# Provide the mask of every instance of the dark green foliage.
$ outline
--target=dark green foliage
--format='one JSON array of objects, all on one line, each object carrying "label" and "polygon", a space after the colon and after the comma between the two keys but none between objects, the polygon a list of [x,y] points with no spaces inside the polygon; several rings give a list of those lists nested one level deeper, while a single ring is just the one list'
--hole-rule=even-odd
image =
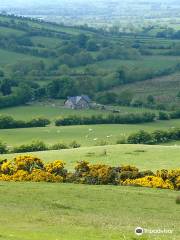
[{"label": "dark green foliage", "polygon": [[13,152],[17,153],[30,152],[43,151],[48,150],[48,148],[45,144],[44,142],[40,141],[35,141],[30,144],[25,145],[25,144],[18,147],[14,147]]},{"label": "dark green foliage", "polygon": [[68,145],[67,145],[64,143],[57,143],[53,145],[49,148],[52,150],[56,150],[67,149],[69,148]]},{"label": "dark green foliage", "polygon": [[69,144],[70,148],[77,148],[81,147],[81,145],[75,141],[73,141]]},{"label": "dark green foliage", "polygon": [[12,90],[11,92],[11,81],[5,78],[6,79],[3,79],[0,83],[0,90],[4,96],[11,94]]},{"label": "dark green foliage", "polygon": [[139,113],[135,114],[131,113],[132,114],[112,114],[108,116],[96,115],[97,116],[94,115],[90,117],[86,117],[78,116],[76,115],[62,118],[55,121],[55,125],[58,126],[78,125],[98,124],[129,124],[149,122],[153,122],[155,118],[155,115],[152,113]]},{"label": "dark green foliage", "polygon": [[0,141],[0,154],[4,154],[8,152],[8,150],[6,144]]},{"label": "dark green foliage", "polygon": [[166,112],[161,112],[163,111],[159,112],[159,120],[169,120],[171,118],[169,114]]},{"label": "dark green foliage", "polygon": [[42,117],[34,119],[33,119],[29,121],[16,120],[14,119],[10,116],[6,116],[0,115],[0,129],[5,129],[18,128],[22,128],[39,127],[44,127],[50,124],[50,122],[49,120],[45,118],[40,118]]},{"label": "dark green foliage", "polygon": [[131,144],[156,144],[165,143],[174,140],[180,140],[180,129],[178,128],[174,128],[176,129],[170,129],[169,131],[157,130],[151,133],[149,133],[143,130],[137,132],[132,134],[128,137],[127,142]]},{"label": "dark green foliage", "polygon": [[128,143],[133,144],[151,144],[153,141],[152,137],[150,133],[143,131],[145,130],[141,130],[137,133],[131,134],[128,138]]}]

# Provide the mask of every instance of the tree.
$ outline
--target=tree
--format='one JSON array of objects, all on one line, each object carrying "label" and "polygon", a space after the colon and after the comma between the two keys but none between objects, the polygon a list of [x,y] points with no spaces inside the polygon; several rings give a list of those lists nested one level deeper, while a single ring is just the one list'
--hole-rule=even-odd
[{"label": "tree", "polygon": [[0,77],[4,77],[4,73],[3,70],[0,69]]},{"label": "tree", "polygon": [[155,103],[155,99],[152,95],[148,95],[147,98],[147,103],[150,104],[154,104]]},{"label": "tree", "polygon": [[11,92],[11,81],[8,79],[3,79],[0,85],[0,89],[1,91],[4,96],[11,94],[12,90]]},{"label": "tree", "polygon": [[102,104],[109,104],[116,103],[117,99],[117,97],[118,97],[116,93],[111,92],[107,92],[105,93],[99,94],[97,98],[97,101]]},{"label": "tree", "polygon": [[129,90],[124,90],[126,91],[122,91],[119,96],[118,101],[119,104],[124,105],[130,105],[131,101],[132,101],[133,97],[134,94]]},{"label": "tree", "polygon": [[86,46],[88,38],[85,34],[79,34],[77,37],[77,43],[80,48],[86,48]]},{"label": "tree", "polygon": [[87,50],[90,51],[98,51],[99,48],[96,42],[97,41],[91,40],[90,39],[87,43]]}]

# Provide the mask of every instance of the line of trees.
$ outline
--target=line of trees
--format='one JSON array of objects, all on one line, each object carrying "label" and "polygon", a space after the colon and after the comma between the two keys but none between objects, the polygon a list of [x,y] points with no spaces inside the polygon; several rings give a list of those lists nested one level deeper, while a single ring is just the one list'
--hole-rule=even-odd
[{"label": "line of trees", "polygon": [[19,120],[12,119],[14,118],[10,116],[4,116],[0,115],[0,129],[7,129],[20,128],[24,128],[41,127],[45,127],[50,124],[50,120],[49,120],[45,118],[38,118],[27,121]]},{"label": "line of trees", "polygon": [[94,115],[85,117],[76,115],[72,116],[63,117],[55,121],[55,125],[58,126],[78,125],[100,124],[135,124],[148,122],[152,122],[155,120],[156,116],[154,113],[150,113],[146,112],[148,113],[141,113],[117,114],[111,114],[107,116],[99,115]]},{"label": "line of trees", "polygon": [[164,143],[174,140],[180,140],[180,128],[175,128],[167,131],[161,130],[157,130],[151,133],[147,132],[148,131],[141,130],[136,133],[131,134],[128,138],[127,141],[127,143],[132,144],[148,144],[153,145],[157,144]]}]

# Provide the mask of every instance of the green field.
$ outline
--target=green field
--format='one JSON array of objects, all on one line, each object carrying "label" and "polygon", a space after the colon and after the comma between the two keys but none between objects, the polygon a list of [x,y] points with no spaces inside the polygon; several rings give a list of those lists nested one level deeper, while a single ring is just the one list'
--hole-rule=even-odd
[{"label": "green field", "polygon": [[[105,186],[93,186],[83,185],[61,184],[33,183],[0,183],[0,209],[1,213],[0,220],[0,238],[4,240],[42,240],[46,239],[57,240],[92,240],[96,239],[115,240],[128,239],[126,240],[146,239],[150,240],[154,239],[163,240],[178,240],[180,233],[179,225],[180,215],[180,210],[179,206],[175,204],[175,199],[178,193],[174,191],[131,187]],[[170,229],[174,233],[163,235],[145,235],[141,238],[135,236],[134,231],[137,225],[149,229]]]},{"label": "green field", "polygon": [[14,64],[18,62],[19,61],[27,61],[31,60],[36,61],[41,60],[41,58],[32,56],[24,55],[26,54],[16,53],[14,52],[1,49],[0,50],[0,66],[8,66],[10,64]]},{"label": "green field", "polygon": [[63,107],[65,101],[59,100],[56,101],[53,101],[48,103],[44,102],[45,103],[38,103],[30,105],[16,107],[12,107],[3,109],[0,109],[0,114],[3,115],[9,115],[15,118],[16,119],[23,120],[21,119],[28,120],[38,117],[39,116],[48,118],[53,120],[61,116],[78,115],[86,116],[97,115],[101,114],[106,115],[113,113],[108,110],[112,110],[114,109],[119,110],[123,113],[132,113],[153,112],[158,112],[157,110],[153,110],[144,108],[126,107],[122,106],[109,106],[108,105],[107,110],[96,110],[90,109],[76,110],[68,109]]},{"label": "green field", "polygon": [[14,129],[6,129],[0,130],[0,139],[7,143],[9,145],[18,145],[24,143],[29,143],[33,140],[43,140],[45,143],[50,144],[54,143],[61,142],[69,143],[75,140],[84,146],[92,146],[98,144],[102,141],[109,143],[115,144],[117,140],[119,140],[127,136],[133,132],[137,132],[139,130],[143,129],[149,131],[157,130],[162,129],[166,130],[173,127],[179,127],[179,120],[172,120],[168,121],[160,121],[152,123],[129,125],[131,124],[118,124],[112,125],[114,124],[104,125],[88,125],[76,126],[58,127],[52,126],[44,128],[36,128]]},{"label": "green field", "polygon": [[178,63],[180,62],[180,58],[178,55],[177,57],[173,56],[143,56],[142,58],[134,60],[108,60],[100,62],[95,64],[96,67],[107,69],[119,69],[117,68],[123,66],[136,67],[143,67],[143,69],[147,69],[146,68],[154,70],[158,70],[169,67],[174,66]]},{"label": "green field", "polygon": [[0,26],[0,33],[6,36],[14,34],[14,35],[19,36],[21,36],[25,33],[22,31],[18,30],[6,27],[4,27]]},{"label": "green field", "polygon": [[[85,147],[77,149],[71,149],[56,151],[35,152],[31,154],[40,158],[47,162],[51,162],[57,160],[62,160],[66,163],[66,167],[71,170],[73,169],[77,162],[77,161],[86,160],[92,163],[103,163],[109,165],[116,166],[125,165],[129,165],[137,166],[141,170],[145,170],[149,169],[155,171],[159,169],[173,169],[180,168],[180,146],[163,146],[133,145],[109,145],[105,146]],[[1,158],[11,159],[15,156],[23,155],[25,154],[7,154],[5,155],[1,155]]]},{"label": "green field", "polygon": [[115,92],[118,93],[129,90],[133,93],[135,98],[139,98],[144,99],[149,95],[151,95],[155,96],[158,102],[166,104],[170,104],[168,103],[174,104],[178,99],[176,97],[180,89],[180,73],[176,73],[171,75],[157,78],[150,80],[128,84],[125,85],[114,89]]}]

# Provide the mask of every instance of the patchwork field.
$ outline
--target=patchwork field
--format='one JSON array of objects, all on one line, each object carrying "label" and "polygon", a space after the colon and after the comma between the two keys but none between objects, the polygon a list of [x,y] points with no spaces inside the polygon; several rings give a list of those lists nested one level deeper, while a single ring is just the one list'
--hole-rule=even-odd
[{"label": "patchwork field", "polygon": [[[81,148],[61,150],[51,150],[18,154],[0,154],[0,239],[5,240],[133,240],[178,240],[180,235],[179,223],[180,219],[180,205],[176,204],[179,186],[180,152],[180,141],[172,141],[162,145],[140,145],[116,144],[139,130],[151,132],[155,130],[166,130],[180,127],[180,120],[157,121],[143,124],[132,124],[84,125],[60,127],[56,127],[54,122],[58,117],[73,115],[89,116],[102,114],[107,115],[111,113],[116,109],[123,113],[135,113],[150,112],[159,113],[159,103],[163,103],[168,111],[178,110],[179,105],[180,75],[179,71],[180,55],[176,56],[179,40],[155,37],[155,33],[131,34],[117,34],[99,30],[95,31],[86,27],[69,27],[43,22],[0,15],[0,88],[1,104],[0,115],[8,115],[17,120],[27,121],[34,118],[43,117],[50,119],[52,123],[46,127],[39,128],[0,129],[0,151],[6,152],[6,144],[10,153],[14,146],[31,143],[35,140],[43,141],[48,147],[56,143],[64,143],[68,145],[74,141],[80,144]],[[143,106],[153,107],[158,110],[141,108],[106,105],[106,110],[72,110],[64,108],[64,99],[70,96],[82,94],[94,96],[94,100],[102,104],[101,94],[107,94],[104,102],[111,104],[128,104],[132,106],[133,100],[143,100]],[[158,175],[151,177],[149,171],[145,173],[120,169],[114,174],[114,168],[103,167],[92,170],[91,166],[87,166],[86,176],[83,168],[78,172],[66,174],[63,163],[58,161],[51,165],[43,165],[31,156],[37,156],[47,163],[57,160],[61,160],[66,163],[65,167],[71,172],[78,161],[86,160],[92,164],[106,164],[112,166],[130,165],[138,167],[140,171],[149,170],[155,172],[159,169],[177,169],[172,179],[163,179]],[[146,234],[137,239],[134,231],[137,226],[149,229],[161,229],[172,230],[172,234],[160,235]],[[141,187],[125,187],[125,180],[132,180],[131,176],[136,180],[145,176],[150,187],[169,188],[174,190],[153,189]],[[12,160],[15,156],[31,154],[28,160],[24,158],[13,162],[1,160]],[[133,96],[129,103],[123,103],[122,92],[128,94]],[[117,93],[117,100],[109,99],[109,91]],[[147,95],[151,101],[157,101],[155,105],[147,105]],[[46,183],[53,179],[58,179],[59,183]],[[126,174],[127,179],[119,178],[120,174]],[[105,176],[109,181],[99,182]],[[40,183],[26,182],[22,181],[44,181]],[[78,183],[77,178],[81,184],[69,184],[68,182]],[[5,181],[20,181],[22,182],[3,182]],[[87,184],[103,184],[98,186]],[[76,178],[71,182],[71,176]],[[144,82],[140,79],[149,79]],[[91,176],[89,168],[93,172]],[[87,181],[82,182],[85,177]],[[114,177],[115,181],[110,181]],[[151,185],[153,180],[155,184]]]}]

